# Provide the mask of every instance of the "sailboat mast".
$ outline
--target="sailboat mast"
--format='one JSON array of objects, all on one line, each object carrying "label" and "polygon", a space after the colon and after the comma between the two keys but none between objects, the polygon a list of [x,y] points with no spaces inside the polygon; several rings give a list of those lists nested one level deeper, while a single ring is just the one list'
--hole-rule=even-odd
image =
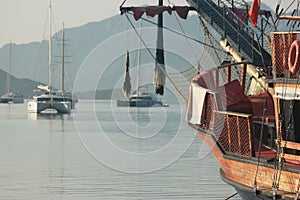
[{"label": "sailboat mast", "polygon": [[51,91],[52,89],[52,40],[51,38],[52,34],[51,19],[51,0],[50,0],[49,9],[49,55],[48,59],[49,69],[49,82],[48,86]]},{"label": "sailboat mast", "polygon": [[9,73],[7,73],[7,84],[6,82],[7,86],[6,84],[7,93],[11,92],[11,61],[12,63],[11,55],[12,51],[11,46],[12,48],[12,43],[10,40],[9,55]]},{"label": "sailboat mast", "polygon": [[[137,57],[138,55],[138,61],[137,76],[137,95],[140,95],[140,73],[141,57],[141,44],[142,42],[140,38],[139,42],[138,53]],[[139,34],[141,38],[142,26],[142,19],[140,23],[140,27]]]},{"label": "sailboat mast", "polygon": [[62,56],[61,60],[62,58],[61,63],[61,90],[63,94],[64,92],[64,72],[65,54],[64,56],[65,52],[64,54],[65,41],[64,36],[65,38],[64,28],[64,24],[63,22],[62,33]]}]

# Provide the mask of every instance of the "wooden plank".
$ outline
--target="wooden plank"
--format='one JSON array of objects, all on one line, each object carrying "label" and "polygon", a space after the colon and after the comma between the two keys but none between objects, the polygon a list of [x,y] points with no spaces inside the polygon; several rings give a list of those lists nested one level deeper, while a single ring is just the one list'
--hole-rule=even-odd
[{"label": "wooden plank", "polygon": [[292,20],[296,21],[300,21],[300,16],[293,16],[281,15],[276,17],[279,19]]},{"label": "wooden plank", "polygon": [[298,161],[300,161],[300,155],[296,155],[284,153],[280,153],[282,154],[280,156],[286,159]]},{"label": "wooden plank", "polygon": [[293,142],[289,141],[281,141],[281,146],[280,147],[284,148],[295,149],[296,150],[300,150],[300,143]]}]

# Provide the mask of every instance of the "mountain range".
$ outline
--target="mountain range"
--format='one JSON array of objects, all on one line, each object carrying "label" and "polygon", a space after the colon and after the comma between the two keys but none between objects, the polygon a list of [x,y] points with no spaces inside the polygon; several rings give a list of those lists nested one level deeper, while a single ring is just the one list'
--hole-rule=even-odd
[{"label": "mountain range", "polygon": [[[102,83],[96,87],[100,90],[109,90],[115,88],[115,81],[123,78],[125,67],[125,55],[127,50],[132,51],[131,57],[131,61],[136,67],[138,38],[129,23],[124,16],[117,15],[111,18],[96,22],[89,23],[82,26],[65,29],[66,46],[65,47],[66,60],[65,67],[66,74],[65,83],[67,90],[71,90],[77,75],[78,71],[83,65],[89,54],[99,48],[101,48],[101,44],[109,41],[110,49],[106,49],[113,54],[117,50],[124,53],[116,56],[109,66],[102,66],[101,63],[110,62],[105,61],[106,57],[101,55],[88,67],[92,67],[96,71],[100,69],[106,71],[105,77],[99,81]],[[14,81],[13,91],[21,93],[26,97],[32,96],[32,89],[35,89],[38,83],[48,84],[48,41],[45,39],[39,42],[33,42],[25,44],[8,44],[3,46],[0,50],[0,69],[3,70],[0,74],[0,94],[5,93],[5,83],[6,79],[3,72],[9,72],[9,56],[11,56],[11,71]],[[186,20],[180,20],[180,26],[174,16],[164,15],[164,25],[170,29],[180,32],[181,25],[186,32],[186,34],[199,39],[199,30],[194,28],[199,26],[197,17],[193,15]],[[60,88],[61,31],[57,31],[52,37],[53,45],[53,58],[54,62],[53,69],[53,77],[54,87]],[[131,21],[136,28],[142,27],[145,40],[149,38],[153,38],[152,42],[147,41],[151,47],[150,50],[155,55],[156,33],[152,31],[156,26],[154,23],[158,20],[153,18],[150,23],[145,22],[141,25],[139,21]],[[179,60],[166,51],[166,62],[174,66],[180,66],[188,61],[177,62]],[[154,63],[154,59],[150,56],[147,48],[143,46],[144,52],[141,64]],[[89,82],[89,77],[80,83],[81,87],[78,92],[86,92],[91,90],[91,88],[85,88],[84,85]],[[165,32],[166,41],[170,40],[169,35],[173,34],[172,37],[179,37],[170,32]],[[126,42],[125,36],[129,38]],[[170,44],[176,47],[177,44]],[[130,46],[134,49],[129,50]],[[11,47],[11,54],[9,53]],[[32,81],[29,85],[30,79]]]},{"label": "mountain range", "polygon": [[[66,90],[72,90],[84,97],[87,93],[91,94],[97,90],[105,92],[95,95],[101,98],[109,98],[115,89],[120,91],[124,78],[126,50],[130,51],[130,61],[132,72],[131,77],[133,82],[137,84],[137,66],[143,66],[139,80],[145,83],[153,82],[153,75],[154,61],[156,42],[156,24],[157,18],[147,19],[151,22],[134,21],[133,16],[129,15],[130,23],[125,16],[117,15],[107,19],[95,22],[91,22],[78,27],[66,28],[65,33],[66,42],[65,51],[66,56],[65,69],[66,72],[65,79]],[[22,94],[27,98],[31,97],[36,86],[41,83],[47,86],[48,82],[48,42],[46,38],[39,42],[34,42],[23,44],[8,44],[0,48],[0,95],[5,94],[6,82],[6,77],[5,72],[9,72],[9,58],[11,55],[12,91]],[[168,70],[179,71],[196,64],[203,51],[203,45],[197,42],[204,40],[198,17],[195,15],[190,15],[186,21],[164,13],[164,26],[168,28],[164,30],[165,60]],[[60,89],[61,42],[61,29],[52,36],[53,46],[53,77],[54,87]],[[81,75],[85,68],[90,74]],[[143,41],[142,43],[136,33],[141,35]],[[192,40],[186,38],[184,35],[191,36]],[[91,87],[90,82],[96,82]]]}]

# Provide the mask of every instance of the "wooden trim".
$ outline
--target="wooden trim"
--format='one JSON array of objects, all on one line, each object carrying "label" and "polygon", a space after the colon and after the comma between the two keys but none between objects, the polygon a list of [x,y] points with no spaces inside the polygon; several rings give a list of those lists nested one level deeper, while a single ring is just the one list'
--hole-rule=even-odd
[{"label": "wooden trim", "polygon": [[300,161],[300,155],[296,155],[284,153],[282,153],[281,152],[280,157],[284,157],[282,158],[290,160]]},{"label": "wooden trim", "polygon": [[280,147],[283,148],[287,148],[291,149],[300,150],[300,143],[297,143],[289,141],[283,141],[285,140],[281,141]]},{"label": "wooden trim", "polygon": [[238,141],[239,149],[239,153],[242,154],[242,146],[241,148],[242,143],[241,138],[241,132],[240,127],[239,118],[237,115],[236,120],[237,127],[238,131],[237,129],[238,133]]},{"label": "wooden trim", "polygon": [[227,74],[227,83],[231,82],[231,66],[228,66],[228,67],[227,71],[228,69]]},{"label": "wooden trim", "polygon": [[227,111],[217,111],[218,113],[228,115],[237,116],[241,117],[248,118],[252,117],[252,114],[241,113],[237,112]]},{"label": "wooden trim", "polygon": [[289,83],[275,83],[274,86],[274,88],[279,87],[284,87],[287,88],[285,87],[294,88],[298,88],[299,90],[299,84]]},{"label": "wooden trim", "polygon": [[242,67],[242,74],[241,81],[241,85],[244,91],[245,91],[246,81],[246,76],[247,68],[247,64],[243,64]]},{"label": "wooden trim", "polygon": [[300,21],[300,16],[287,16],[281,15],[276,17],[279,19],[283,19],[290,20]]},{"label": "wooden trim", "polygon": [[225,68],[230,66],[234,66],[239,65],[246,64],[246,65],[250,63],[247,61],[242,61],[240,62],[230,63],[222,65],[217,67],[218,69]]}]

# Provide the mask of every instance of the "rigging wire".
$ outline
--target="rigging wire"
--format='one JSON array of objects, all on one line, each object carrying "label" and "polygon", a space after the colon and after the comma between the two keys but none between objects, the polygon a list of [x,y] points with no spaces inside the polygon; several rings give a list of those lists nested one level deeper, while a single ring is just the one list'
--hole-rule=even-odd
[{"label": "rigging wire", "polygon": [[[267,105],[267,96],[266,96],[264,101],[263,114],[261,121],[261,128],[259,138],[259,145],[258,150],[257,163],[255,175],[254,182],[254,191],[256,195],[257,189],[257,179],[259,168],[261,156],[261,151],[263,135],[264,122],[266,117]],[[267,94],[268,96],[268,93]]]},{"label": "rigging wire", "polygon": [[[187,43],[188,43],[190,49],[194,57],[196,62],[197,62],[197,65],[200,65],[200,62],[197,56],[196,55],[196,54],[193,49],[191,44],[187,37],[183,37],[185,38]],[[180,22],[176,12],[175,11],[175,15],[174,15],[176,19],[178,25],[182,33],[182,34],[186,35],[186,34],[183,28],[181,23]],[[168,0],[168,3],[171,4],[171,2],[172,1]]]},{"label": "rigging wire", "polygon": [[226,200],[228,200],[232,198],[238,194],[237,192],[233,194],[225,199]]},{"label": "rigging wire", "polygon": [[128,0],[124,0],[120,6],[119,5],[120,8],[123,7],[123,6],[126,2]]},{"label": "rigging wire", "polygon": [[[189,39],[203,45],[214,49],[221,52],[225,52],[224,50],[214,47],[216,46],[210,45],[209,45],[201,41],[189,36],[183,34],[179,32],[165,26],[161,27],[173,33],[187,38],[188,39]],[[158,24],[154,22],[151,22],[153,21],[147,19],[143,17],[139,18],[151,24],[156,25]],[[132,13],[128,13],[132,15],[134,14]]]}]

